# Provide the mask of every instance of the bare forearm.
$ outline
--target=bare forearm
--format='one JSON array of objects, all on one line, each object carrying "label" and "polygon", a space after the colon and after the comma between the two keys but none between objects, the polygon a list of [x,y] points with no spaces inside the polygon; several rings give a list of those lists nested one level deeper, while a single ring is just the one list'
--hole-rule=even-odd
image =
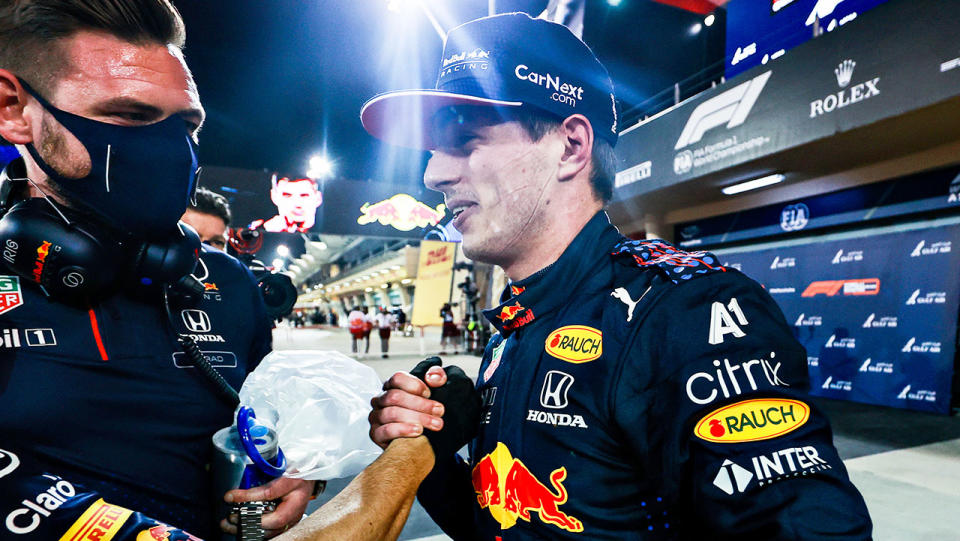
[{"label": "bare forearm", "polygon": [[394,440],[380,457],[362,472],[338,495],[290,531],[276,539],[285,541],[364,540],[397,539],[414,500],[417,488],[432,468],[434,461],[432,449],[423,436],[414,439],[403,438]]}]

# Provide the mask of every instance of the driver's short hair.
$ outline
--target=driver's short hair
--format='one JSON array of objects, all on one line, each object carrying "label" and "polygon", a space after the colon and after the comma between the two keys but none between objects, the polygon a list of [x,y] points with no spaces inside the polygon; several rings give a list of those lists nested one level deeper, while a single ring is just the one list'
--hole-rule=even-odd
[{"label": "driver's short hair", "polygon": [[[616,158],[611,144],[603,138],[594,136],[592,149],[590,181],[595,197],[605,204],[612,200],[616,168]],[[560,117],[532,107],[525,106],[516,110],[512,109],[505,111],[509,119],[518,121],[528,135],[534,142],[538,141],[547,134],[559,128],[563,121]]]},{"label": "driver's short hair", "polygon": [[171,44],[180,48],[185,45],[185,27],[181,16],[170,0],[0,0],[0,68],[5,69],[24,79],[42,93],[52,90],[54,81],[67,62],[66,52],[60,45],[60,41],[84,30],[105,32],[130,43],[138,44],[157,43],[163,45]]},{"label": "driver's short hair", "polygon": [[195,198],[196,204],[191,204],[188,209],[201,213],[215,216],[223,220],[224,224],[230,226],[232,215],[227,199],[223,196],[205,188],[201,187],[196,190]]}]

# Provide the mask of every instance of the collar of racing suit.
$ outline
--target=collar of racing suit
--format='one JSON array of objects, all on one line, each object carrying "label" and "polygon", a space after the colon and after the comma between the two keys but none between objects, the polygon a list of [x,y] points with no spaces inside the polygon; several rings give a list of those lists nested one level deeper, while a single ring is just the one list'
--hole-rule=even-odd
[{"label": "collar of racing suit", "polygon": [[613,246],[623,238],[611,223],[605,211],[599,211],[583,228],[566,248],[557,261],[523,280],[509,283],[502,292],[499,305],[483,312],[485,317],[505,337],[522,327],[568,303],[572,292],[577,289],[596,272],[598,263],[608,257]]}]

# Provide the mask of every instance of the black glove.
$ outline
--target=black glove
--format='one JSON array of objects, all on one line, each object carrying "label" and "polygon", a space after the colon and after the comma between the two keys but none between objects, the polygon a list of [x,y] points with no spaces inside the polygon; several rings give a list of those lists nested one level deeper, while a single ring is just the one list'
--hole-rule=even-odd
[{"label": "black glove", "polygon": [[[442,387],[430,388],[430,398],[444,405],[443,428],[439,431],[425,429],[424,434],[431,444],[437,461],[450,457],[475,437],[479,427],[481,412],[481,399],[471,379],[457,366],[445,367],[447,381]],[[433,366],[443,366],[440,357],[430,357],[419,363],[410,373],[425,382],[426,371]]]}]

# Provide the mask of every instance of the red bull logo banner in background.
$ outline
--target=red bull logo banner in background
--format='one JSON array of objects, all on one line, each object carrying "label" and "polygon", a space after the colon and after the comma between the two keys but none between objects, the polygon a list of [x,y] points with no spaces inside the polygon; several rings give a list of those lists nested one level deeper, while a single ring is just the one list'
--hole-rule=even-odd
[{"label": "red bull logo banner in background", "polygon": [[538,479],[521,460],[514,458],[505,444],[498,442],[494,451],[484,456],[472,470],[472,479],[478,505],[483,509],[487,509],[504,530],[511,528],[521,519],[528,522],[539,521],[570,532],[579,533],[584,531],[583,523],[560,509],[568,501],[568,495],[563,483],[567,476],[566,467],[559,467],[549,474],[546,484]]},{"label": "red bull logo banner in background", "polygon": [[365,202],[359,209],[360,215],[357,219],[357,224],[364,225],[378,222],[384,226],[389,226],[401,231],[410,231],[416,228],[425,228],[429,226],[435,226],[444,218],[446,211],[445,205],[441,203],[434,208],[428,206],[405,193],[400,193],[389,198],[372,204]]},{"label": "red bull logo banner in background", "polygon": [[411,323],[415,326],[440,326],[443,322],[440,311],[444,304],[450,302],[451,286],[454,262],[456,258],[457,243],[426,240],[421,242],[420,246],[416,285]]},{"label": "red bull logo banner in background", "polygon": [[[765,245],[763,249],[744,247],[733,250],[713,249],[725,266],[738,269],[760,283],[780,307],[797,340],[806,348],[812,395],[947,414],[951,406],[960,288],[956,271],[960,266],[960,219],[946,218],[934,221],[865,230],[850,234],[811,237],[790,245]],[[739,423],[727,424],[726,417],[702,427],[704,437],[723,432],[720,437],[742,436],[752,430],[741,414]],[[780,418],[779,411],[765,419],[772,428]],[[765,418],[758,414],[757,421],[763,423]]]}]

